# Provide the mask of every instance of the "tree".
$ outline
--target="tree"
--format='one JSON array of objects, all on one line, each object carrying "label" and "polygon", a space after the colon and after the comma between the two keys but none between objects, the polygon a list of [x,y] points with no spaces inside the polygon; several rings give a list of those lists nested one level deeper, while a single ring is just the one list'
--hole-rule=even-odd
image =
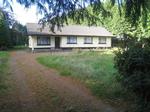
[{"label": "tree", "polygon": [[5,8],[1,8],[0,6],[0,41],[1,39],[0,44],[0,49],[5,49],[12,46],[12,43],[10,35],[10,28],[14,22],[14,18],[11,12],[5,10]]},{"label": "tree", "polygon": [[14,25],[13,23],[11,30],[10,28],[11,34],[11,38],[13,45],[23,45],[27,44],[27,31],[26,26],[24,26],[18,22],[16,22],[18,21],[14,22]]},{"label": "tree", "polygon": [[[70,15],[69,18],[73,19],[78,16],[78,20],[85,20],[82,18],[90,18],[87,20],[92,20],[92,17],[94,16],[88,16],[91,15],[87,10],[87,8],[86,10],[87,4],[92,6],[94,7],[92,11],[94,13],[98,13],[101,11],[103,11],[105,15],[105,11],[103,7],[103,2],[100,1],[102,0],[18,0],[16,1],[28,8],[29,7],[32,5],[36,5],[39,13],[43,13],[44,15],[40,22],[43,23],[49,23],[59,25],[64,23],[67,22],[66,14],[67,16],[69,12],[73,12],[79,9],[82,9],[83,11],[79,13],[71,13],[71,17]],[[146,0],[109,0],[113,6],[116,2],[118,5],[118,9],[121,11],[123,4],[124,3],[125,3],[126,19],[127,17],[132,24],[136,24],[142,15],[143,19],[142,19],[145,25],[147,22],[147,14],[149,10],[150,5],[150,1]],[[8,0],[3,0],[4,5],[11,8],[10,4]],[[55,21],[51,21],[53,18],[58,17],[56,18],[60,17],[61,15],[62,17],[61,23],[59,19],[55,19]],[[95,22],[94,20],[93,22]],[[76,22],[76,19],[75,20]]]},{"label": "tree", "polygon": [[0,12],[0,50],[3,50],[10,46],[11,46],[10,38],[9,31],[9,27],[5,18],[5,14],[1,11]]}]

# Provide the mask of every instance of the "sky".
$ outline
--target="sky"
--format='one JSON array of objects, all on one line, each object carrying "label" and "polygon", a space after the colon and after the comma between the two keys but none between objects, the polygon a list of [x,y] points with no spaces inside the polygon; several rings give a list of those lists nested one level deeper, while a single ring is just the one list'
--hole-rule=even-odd
[{"label": "sky", "polygon": [[[29,8],[28,9],[24,8],[25,7],[16,2],[16,0],[13,0],[12,6],[15,19],[19,22],[24,25],[27,23],[37,23],[42,16],[41,15],[37,15],[36,12],[36,6],[32,6]],[[0,1],[0,6],[2,6],[2,4]]]},{"label": "sky", "polygon": [[22,7],[18,2],[17,4],[14,0],[12,7],[13,7],[13,11],[16,19],[18,21],[22,24],[24,25],[29,22],[31,23],[32,21],[32,23],[35,22],[37,23],[40,18],[40,15],[37,15],[36,12],[36,7],[35,6],[31,6],[31,8],[27,9],[26,10],[23,5]]}]

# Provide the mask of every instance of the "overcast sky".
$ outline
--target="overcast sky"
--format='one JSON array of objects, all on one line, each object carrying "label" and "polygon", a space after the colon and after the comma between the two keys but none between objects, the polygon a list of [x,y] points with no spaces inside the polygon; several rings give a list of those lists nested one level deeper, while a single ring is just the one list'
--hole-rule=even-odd
[{"label": "overcast sky", "polygon": [[[14,15],[16,20],[20,22],[20,23],[24,25],[29,22],[32,23],[30,22],[34,23],[32,22],[36,23],[35,22],[37,23],[38,21],[41,17],[41,16],[36,14],[36,7],[34,6],[30,7],[32,8],[26,9],[25,10],[24,6],[21,6],[18,2],[17,4],[16,0],[13,0],[13,5],[12,3],[13,11]],[[0,1],[0,6],[2,6],[1,0]]]}]

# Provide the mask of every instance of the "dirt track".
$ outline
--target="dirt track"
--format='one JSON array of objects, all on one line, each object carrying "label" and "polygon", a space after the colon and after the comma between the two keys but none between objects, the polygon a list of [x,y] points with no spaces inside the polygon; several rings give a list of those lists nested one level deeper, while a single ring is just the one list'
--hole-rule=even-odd
[{"label": "dirt track", "polygon": [[34,54],[25,52],[26,51],[13,51],[12,53],[11,51],[10,67],[10,71],[12,79],[12,84],[11,97],[9,96],[7,100],[5,100],[3,104],[0,105],[1,107],[1,111],[0,112],[117,112],[117,111],[107,104],[105,104],[92,95],[89,90],[78,81],[72,79],[67,77],[60,76],[58,72],[52,69],[47,68],[37,63],[36,58],[36,57],[42,54],[37,53]]}]

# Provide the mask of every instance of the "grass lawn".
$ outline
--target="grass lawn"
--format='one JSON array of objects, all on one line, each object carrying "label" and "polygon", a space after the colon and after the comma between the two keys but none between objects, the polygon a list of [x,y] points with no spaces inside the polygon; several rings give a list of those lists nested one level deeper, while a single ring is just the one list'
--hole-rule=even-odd
[{"label": "grass lawn", "polygon": [[16,45],[18,46],[14,46],[8,50],[12,51],[23,50],[24,50],[28,48],[27,46],[23,45]]},{"label": "grass lawn", "polygon": [[126,97],[126,93],[119,83],[116,79],[116,74],[117,72],[115,68],[114,67],[113,61],[114,55],[112,52],[94,52],[90,51],[92,52],[80,52],[72,53],[67,55],[61,54],[57,54],[46,56],[39,57],[37,58],[38,62],[42,64],[51,68],[57,69],[60,73],[61,75],[66,76],[70,76],[74,78],[76,78],[80,80],[87,86],[91,89],[92,93],[97,96],[109,101],[120,101],[118,100],[123,99]]},{"label": "grass lawn", "polygon": [[4,51],[0,51],[0,94],[5,91],[6,87],[7,88],[5,80],[6,80],[8,72],[8,63],[9,53]]}]

